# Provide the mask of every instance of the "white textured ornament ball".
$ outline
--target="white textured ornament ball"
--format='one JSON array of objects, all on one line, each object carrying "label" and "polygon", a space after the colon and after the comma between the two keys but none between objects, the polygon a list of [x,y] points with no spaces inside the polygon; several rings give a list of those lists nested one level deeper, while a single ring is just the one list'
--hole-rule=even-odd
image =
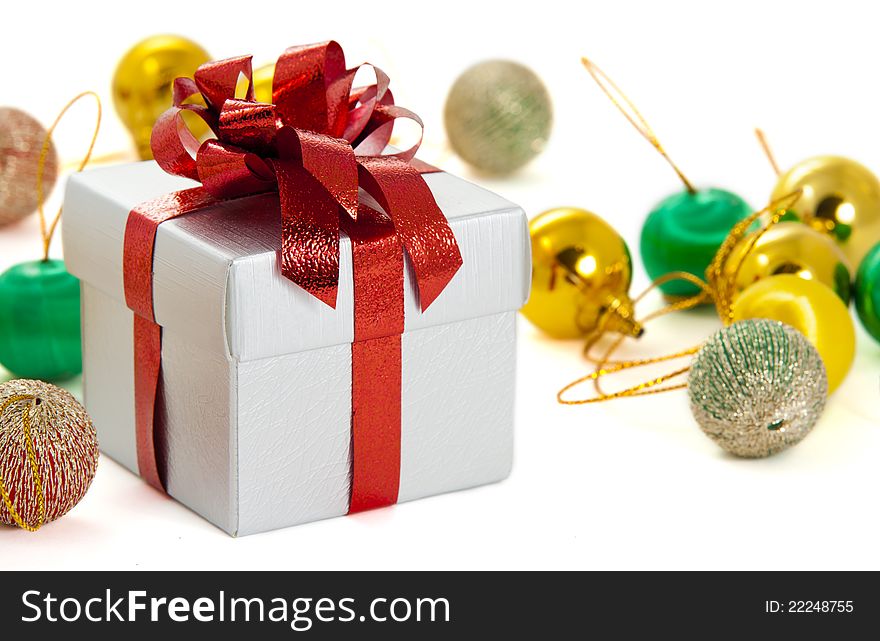
[{"label": "white textured ornament ball", "polygon": [[824,409],[828,384],[824,365],[815,347],[797,330],[783,323],[766,319],[753,319],[736,323],[719,331],[709,339],[696,356],[689,375],[688,388],[692,413],[703,431],[726,451],[741,457],[766,457],[798,443],[810,432]]},{"label": "white textured ornament ball", "polygon": [[20,379],[0,384],[0,495],[0,524],[17,525],[26,529],[35,529],[64,515],[82,499],[94,478],[98,461],[98,445],[96,432],[87,413],[70,393],[53,385],[40,381]]},{"label": "white textured ornament ball", "polygon": [[511,61],[493,60],[477,64],[463,72],[452,86],[445,105],[444,120],[448,139],[455,152],[464,160],[477,169],[492,174],[507,174],[523,166],[542,151],[549,137],[552,125],[552,105],[548,92],[539,77],[527,67]]}]

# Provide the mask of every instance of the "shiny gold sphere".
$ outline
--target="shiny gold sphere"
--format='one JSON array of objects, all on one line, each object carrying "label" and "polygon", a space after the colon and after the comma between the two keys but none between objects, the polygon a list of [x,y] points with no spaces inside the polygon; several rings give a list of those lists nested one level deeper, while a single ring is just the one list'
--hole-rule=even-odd
[{"label": "shiny gold sphere", "polygon": [[820,231],[830,234],[848,256],[850,265],[855,268],[873,245],[880,240],[880,183],[871,171],[856,161],[837,156],[820,156],[800,162],[780,177],[771,197],[773,201],[801,188],[802,195],[791,209],[806,223]]},{"label": "shiny gold sphere", "polygon": [[755,237],[761,232],[755,231],[745,237],[735,246],[725,264],[725,273],[731,278],[738,269],[735,285],[737,294],[761,279],[780,274],[792,274],[808,280],[816,280],[833,290],[845,304],[849,304],[852,292],[852,279],[847,257],[828,235],[819,232],[811,227],[798,222],[780,222],[767,230],[754,242]]},{"label": "shiny gold sphere", "polygon": [[[121,120],[133,136],[139,154],[142,159],[151,159],[150,138],[153,125],[160,115],[172,105],[172,89],[175,78],[183,76],[191,77],[200,65],[210,60],[208,53],[196,43],[181,36],[169,35],[156,35],[143,40],[130,49],[120,61],[114,74],[112,88],[115,108]],[[201,120],[197,118],[187,118],[187,124],[191,124],[196,137],[208,131]]]},{"label": "shiny gold sphere", "polygon": [[529,321],[551,336],[557,338],[574,338],[591,336],[602,328],[634,335],[641,334],[641,328],[632,318],[632,305],[628,295],[632,274],[631,258],[626,244],[619,234],[599,216],[583,209],[564,207],[543,212],[529,223],[533,263],[531,297],[521,311]]},{"label": "shiny gold sphere", "polygon": [[[825,365],[827,374],[829,395],[839,386],[851,368],[855,353],[855,333],[853,321],[848,309],[833,291],[816,280],[807,280],[791,274],[782,274],[763,279],[747,288],[734,300],[733,322],[754,318],[764,318],[782,322],[800,331],[815,346]],[[756,355],[762,359],[772,355]]]}]

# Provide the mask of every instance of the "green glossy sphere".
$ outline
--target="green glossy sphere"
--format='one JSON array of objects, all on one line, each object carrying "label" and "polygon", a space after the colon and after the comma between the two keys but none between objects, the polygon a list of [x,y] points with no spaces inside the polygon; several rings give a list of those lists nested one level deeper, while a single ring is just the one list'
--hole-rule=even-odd
[{"label": "green glossy sphere", "polygon": [[[660,202],[648,215],[641,232],[640,251],[645,269],[652,280],[674,271],[686,271],[704,280],[706,270],[718,249],[734,225],[750,215],[753,211],[749,205],[737,195],[720,189],[710,188],[691,193],[686,190],[672,195]],[[663,293],[670,296],[690,296],[700,292],[696,285],[676,279],[659,287]]]},{"label": "green glossy sphere", "polygon": [[50,381],[67,379],[81,373],[82,367],[80,324],[80,294],[79,281],[67,272],[62,261],[50,260],[16,264],[0,276],[0,363],[17,377]]},{"label": "green glossy sphere", "polygon": [[855,283],[855,302],[858,315],[864,327],[871,336],[880,342],[880,243],[877,243],[866,255],[859,266]]}]

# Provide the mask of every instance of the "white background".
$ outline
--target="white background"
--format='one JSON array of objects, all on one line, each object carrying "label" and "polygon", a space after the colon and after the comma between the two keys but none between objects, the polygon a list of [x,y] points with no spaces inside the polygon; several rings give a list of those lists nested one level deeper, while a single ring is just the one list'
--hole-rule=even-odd
[{"label": "white background", "polygon": [[[673,174],[605,99],[578,62],[587,53],[631,95],[687,175],[697,184],[731,188],[757,207],[764,204],[775,179],[751,132],[756,125],[766,129],[783,167],[820,152],[849,155],[880,171],[880,83],[876,9],[866,2],[482,2],[242,2],[239,16],[230,2],[153,2],[135,3],[4,3],[1,50],[5,61],[0,104],[23,107],[48,124],[68,98],[87,88],[105,97],[106,116],[98,153],[126,149],[128,140],[113,111],[108,85],[117,59],[139,38],[158,32],[179,32],[200,42],[217,58],[252,52],[257,63],[271,62],[286,46],[334,38],[343,43],[350,65],[367,59],[390,73],[397,102],[422,114],[427,127],[423,158],[469,176],[445,148],[441,114],[445,94],[456,75],[473,61],[509,56],[530,65],[543,77],[556,103],[554,138],[542,158],[504,182],[476,179],[524,206],[531,215],[567,203],[592,209],[616,225],[637,255],[637,235],[643,217],[655,202],[680,186]],[[548,341],[520,322],[516,459],[512,478],[497,485],[243,539],[233,539],[103,457],[91,491],[73,512],[35,534],[0,527],[0,568],[157,568],[320,569],[369,568],[749,568],[753,569],[880,568],[878,492],[880,485],[880,347],[859,330],[857,363],[810,437],[789,452],[762,461],[737,460],[722,453],[694,424],[684,392],[574,409],[556,405],[555,392],[567,381],[588,371],[576,343]],[[660,353],[691,344],[719,326],[709,310],[658,322],[630,354]],[[39,256],[39,236],[35,218],[0,232],[0,268]],[[81,107],[59,133],[58,146],[65,160],[75,160],[88,139],[89,107]],[[639,267],[635,290],[646,283]]]}]

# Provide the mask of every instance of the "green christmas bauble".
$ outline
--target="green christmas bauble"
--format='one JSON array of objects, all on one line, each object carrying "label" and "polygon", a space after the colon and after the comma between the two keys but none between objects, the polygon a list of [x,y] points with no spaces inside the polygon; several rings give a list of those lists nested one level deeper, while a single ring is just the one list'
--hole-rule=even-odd
[{"label": "green christmas bauble", "polygon": [[80,326],[80,294],[79,281],[67,272],[63,262],[58,260],[19,263],[0,275],[0,363],[16,376],[50,381],[67,379],[80,373],[82,369]]},{"label": "green christmas bauble", "polygon": [[861,322],[868,333],[880,343],[880,243],[878,243],[866,254],[861,263],[858,270],[855,283],[855,303],[857,312]]},{"label": "green christmas bauble", "polygon": [[[659,203],[649,214],[642,228],[640,243],[640,252],[645,269],[652,280],[674,271],[688,272],[702,279],[720,246],[735,224],[749,216],[753,211],[749,205],[737,195],[721,189],[709,188],[692,193],[684,191],[671,195]],[[685,281],[674,280],[660,286],[661,291],[670,296],[690,296],[699,293],[697,286]]]},{"label": "green christmas bauble", "polygon": [[477,169],[492,174],[507,174],[523,166],[542,151],[549,137],[552,125],[552,105],[548,92],[539,77],[527,67],[511,61],[493,60],[480,63],[466,70],[453,84],[445,103],[444,120],[448,139],[455,152],[464,160]]}]

